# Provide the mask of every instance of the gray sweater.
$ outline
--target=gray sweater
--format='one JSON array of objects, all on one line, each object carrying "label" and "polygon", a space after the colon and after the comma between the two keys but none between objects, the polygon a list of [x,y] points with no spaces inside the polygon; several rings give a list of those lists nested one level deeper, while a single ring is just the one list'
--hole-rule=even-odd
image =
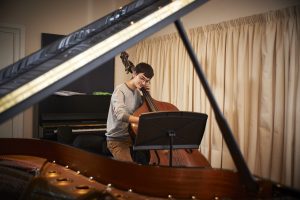
[{"label": "gray sweater", "polygon": [[108,115],[107,120],[107,130],[106,137],[107,135],[107,140],[124,140],[129,138],[128,128],[129,124],[128,119],[129,119],[129,115],[132,115],[137,108],[141,106],[142,102],[141,93],[137,90],[133,90],[128,87],[125,83],[122,84],[117,86],[114,91],[111,98],[110,106]]}]

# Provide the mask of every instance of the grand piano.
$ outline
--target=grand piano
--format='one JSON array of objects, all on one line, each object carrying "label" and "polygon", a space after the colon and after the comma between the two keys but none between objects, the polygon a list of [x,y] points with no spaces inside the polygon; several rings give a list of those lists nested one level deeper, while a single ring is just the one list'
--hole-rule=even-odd
[{"label": "grand piano", "polygon": [[192,49],[180,20],[181,17],[206,2],[206,0],[137,0],[78,30],[50,45],[24,58],[0,71],[0,122],[4,122],[5,120],[48,96],[112,58],[137,42],[165,26],[174,22],[188,52],[203,87],[212,106],[219,126],[238,171],[231,171],[203,166],[195,167],[174,167],[143,165],[117,161],[113,159],[91,153],[66,145],[50,141],[37,139],[14,139],[10,138],[0,139],[0,187],[1,195],[7,199],[300,199],[299,191],[256,177],[251,174],[235,141],[233,135],[212,94],[203,73],[200,65]]}]

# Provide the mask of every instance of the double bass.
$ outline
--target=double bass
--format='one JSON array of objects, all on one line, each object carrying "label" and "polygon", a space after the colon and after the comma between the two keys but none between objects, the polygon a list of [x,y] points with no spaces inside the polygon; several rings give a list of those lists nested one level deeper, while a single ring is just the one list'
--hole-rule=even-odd
[{"label": "double bass", "polygon": [[[196,167],[211,167],[210,163],[207,160],[198,150],[192,149],[176,149],[172,151],[172,160],[173,166]],[[132,114],[135,116],[139,116],[143,113],[151,112],[164,111],[176,111],[180,110],[177,107],[170,103],[158,101],[152,98],[149,92],[145,88],[141,88],[142,95],[144,100],[142,105]],[[165,166],[169,164],[169,150],[150,150],[150,160],[149,165],[156,165]],[[135,65],[129,60],[129,56],[127,52],[122,52],[120,57],[127,73],[132,73],[134,69]],[[130,134],[133,141],[138,131],[138,124],[131,123],[129,129]]]}]

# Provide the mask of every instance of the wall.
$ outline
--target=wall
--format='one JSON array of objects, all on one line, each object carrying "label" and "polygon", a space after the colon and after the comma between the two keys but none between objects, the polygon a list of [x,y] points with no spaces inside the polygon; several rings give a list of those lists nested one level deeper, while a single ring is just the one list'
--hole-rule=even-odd
[{"label": "wall", "polygon": [[89,0],[84,1],[80,0],[54,0],[50,1],[30,0],[23,1],[13,0],[1,0],[0,17],[0,23],[2,22],[10,24],[20,24],[26,26],[26,44],[25,53],[27,55],[39,49],[40,47],[41,32],[46,32],[50,33],[63,34],[65,35],[72,32],[89,23],[109,13],[122,5],[126,4],[129,0],[111,0],[109,4],[105,1]]}]

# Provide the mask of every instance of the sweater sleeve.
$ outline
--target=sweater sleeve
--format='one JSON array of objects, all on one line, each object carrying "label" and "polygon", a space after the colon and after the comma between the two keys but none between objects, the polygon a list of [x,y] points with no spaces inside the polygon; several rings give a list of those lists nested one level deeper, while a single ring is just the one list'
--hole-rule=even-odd
[{"label": "sweater sleeve", "polygon": [[112,104],[114,113],[117,119],[121,121],[128,122],[129,120],[129,116],[130,116],[129,112],[125,103],[125,97],[124,93],[120,90],[117,90],[112,96]]}]

